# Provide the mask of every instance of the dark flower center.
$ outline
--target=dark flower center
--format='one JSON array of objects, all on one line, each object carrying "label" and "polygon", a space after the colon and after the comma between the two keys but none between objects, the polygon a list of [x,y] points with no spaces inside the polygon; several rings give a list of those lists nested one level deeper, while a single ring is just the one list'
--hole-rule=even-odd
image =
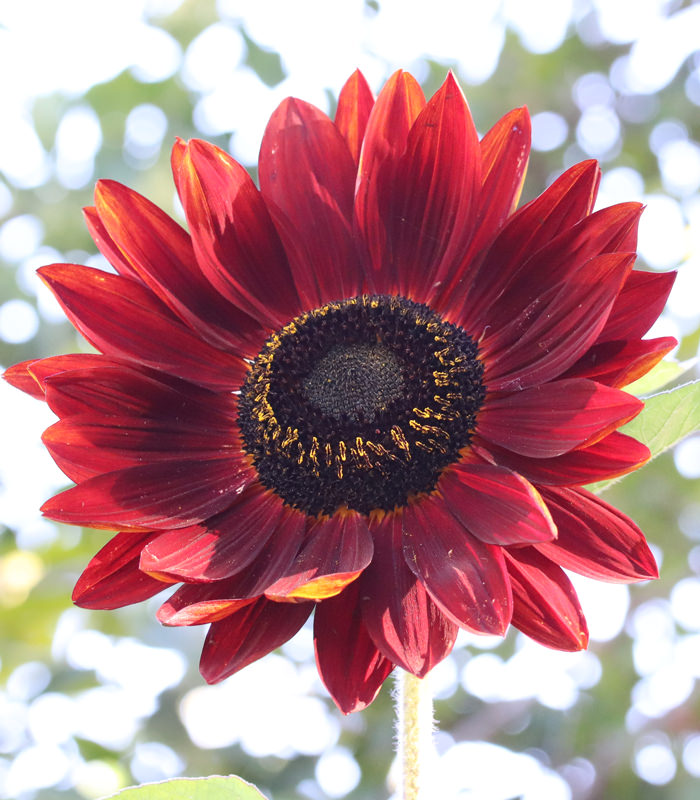
[{"label": "dark flower center", "polygon": [[373,509],[389,510],[405,504],[411,495],[433,490],[442,470],[459,458],[459,451],[469,444],[484,396],[483,371],[474,340],[457,326],[447,323],[427,307],[404,298],[380,295],[355,297],[304,313],[269,338],[252,365],[239,397],[239,421],[246,451],[252,456],[261,481],[291,506],[311,515],[332,513],[342,506],[367,514]]},{"label": "dark flower center", "polygon": [[340,421],[351,419],[355,421],[372,419],[392,401],[400,397],[404,386],[402,365],[391,351],[381,344],[359,343],[337,345],[317,361],[303,382],[302,393],[314,407]]}]

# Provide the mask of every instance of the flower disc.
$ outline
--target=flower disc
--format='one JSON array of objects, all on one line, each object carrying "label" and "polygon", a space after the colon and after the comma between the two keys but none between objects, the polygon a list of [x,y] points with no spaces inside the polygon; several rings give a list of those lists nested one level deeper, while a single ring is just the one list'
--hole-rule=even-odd
[{"label": "flower disc", "polygon": [[461,329],[444,321],[426,306],[402,298],[366,295],[330,304],[301,315],[268,339],[254,363],[241,392],[239,420],[247,452],[253,457],[260,480],[292,506],[311,515],[330,514],[342,506],[365,513],[377,508],[388,510],[404,505],[411,495],[432,490],[443,468],[457,460],[461,449],[468,445],[484,395],[483,370],[475,342]]}]

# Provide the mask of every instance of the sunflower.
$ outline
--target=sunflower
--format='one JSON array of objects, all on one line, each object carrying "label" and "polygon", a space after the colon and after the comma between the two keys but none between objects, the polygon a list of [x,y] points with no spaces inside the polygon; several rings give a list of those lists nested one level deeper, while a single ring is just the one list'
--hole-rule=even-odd
[{"label": "sunflower", "polygon": [[674,276],[632,270],[641,205],[631,202],[592,212],[600,174],[593,160],[569,168],[542,195],[515,211],[530,149],[527,109],[512,110],[479,141],[465,98],[451,74],[428,102],[410,74],[398,71],[375,99],[358,71],[340,92],[335,120],[303,101],[287,98],[273,114],[261,144],[258,189],[244,168],[219,148],[202,141],[175,142],[172,171],[189,232],[139,194],[114,181],[101,181],[85,216],[92,237],[117,274],[68,263],[43,267],[39,272],[79,331],[97,351],[20,363],[5,375],[12,384],[45,400],[60,419],[43,436],[50,453],[75,486],[48,500],[42,511],[55,521],[119,531],[86,566],[72,597],[83,608],[112,609],[144,600],[177,583],[156,616],[164,625],[209,625],[200,668],[207,682],[219,681],[278,647],[298,631],[313,612],[317,667],[330,694],[344,713],[369,705],[395,665],[422,677],[452,650],[458,629],[503,636],[510,624],[547,647],[573,651],[587,646],[586,622],[565,569],[603,580],[631,582],[657,576],[655,562],[637,525],[582,486],[633,471],[650,457],[646,446],[616,430],[641,410],[643,403],[620,388],[641,376],[676,344],[672,338],[642,339],[663,308]]}]

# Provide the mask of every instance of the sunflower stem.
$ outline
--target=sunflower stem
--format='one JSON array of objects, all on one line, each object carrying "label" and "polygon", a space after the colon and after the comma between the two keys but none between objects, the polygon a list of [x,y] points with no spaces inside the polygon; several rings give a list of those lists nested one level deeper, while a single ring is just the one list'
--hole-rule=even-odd
[{"label": "sunflower stem", "polygon": [[426,768],[432,749],[433,717],[432,701],[427,680],[418,678],[410,673],[401,671],[398,677],[398,691],[396,697],[398,752],[401,772],[402,792],[402,800],[421,800],[428,797],[425,786]]}]

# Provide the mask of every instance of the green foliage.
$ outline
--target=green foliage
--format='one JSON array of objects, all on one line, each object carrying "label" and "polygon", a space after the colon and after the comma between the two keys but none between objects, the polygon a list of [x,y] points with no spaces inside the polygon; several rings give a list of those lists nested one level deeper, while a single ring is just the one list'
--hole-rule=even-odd
[{"label": "green foliage", "polygon": [[645,443],[650,449],[653,457],[660,455],[684,438],[700,429],[700,381],[695,381],[665,392],[653,395],[645,399],[645,408],[636,418],[623,427],[621,431]]},{"label": "green foliage", "polygon": [[184,778],[155,783],[145,784],[138,787],[128,788],[108,797],[120,800],[266,800],[265,796],[260,793],[253,785],[235,776],[222,777],[214,776],[206,778]]},{"label": "green foliage", "polygon": [[674,360],[663,360],[646,375],[625,387],[625,391],[640,397],[646,397],[677,381],[695,367],[698,359],[689,359],[681,363]]},{"label": "green foliage", "polygon": [[[650,449],[652,461],[686,437],[700,430],[700,381],[696,381],[645,398],[645,406],[638,416],[622,427],[620,431],[639,440]],[[685,371],[680,364],[669,362],[669,368],[654,371],[638,382],[644,389],[644,381],[648,380],[648,386],[660,381],[663,386]],[[600,494],[614,484],[619,483],[623,478],[616,478],[590,485],[586,488],[596,493]]]}]

